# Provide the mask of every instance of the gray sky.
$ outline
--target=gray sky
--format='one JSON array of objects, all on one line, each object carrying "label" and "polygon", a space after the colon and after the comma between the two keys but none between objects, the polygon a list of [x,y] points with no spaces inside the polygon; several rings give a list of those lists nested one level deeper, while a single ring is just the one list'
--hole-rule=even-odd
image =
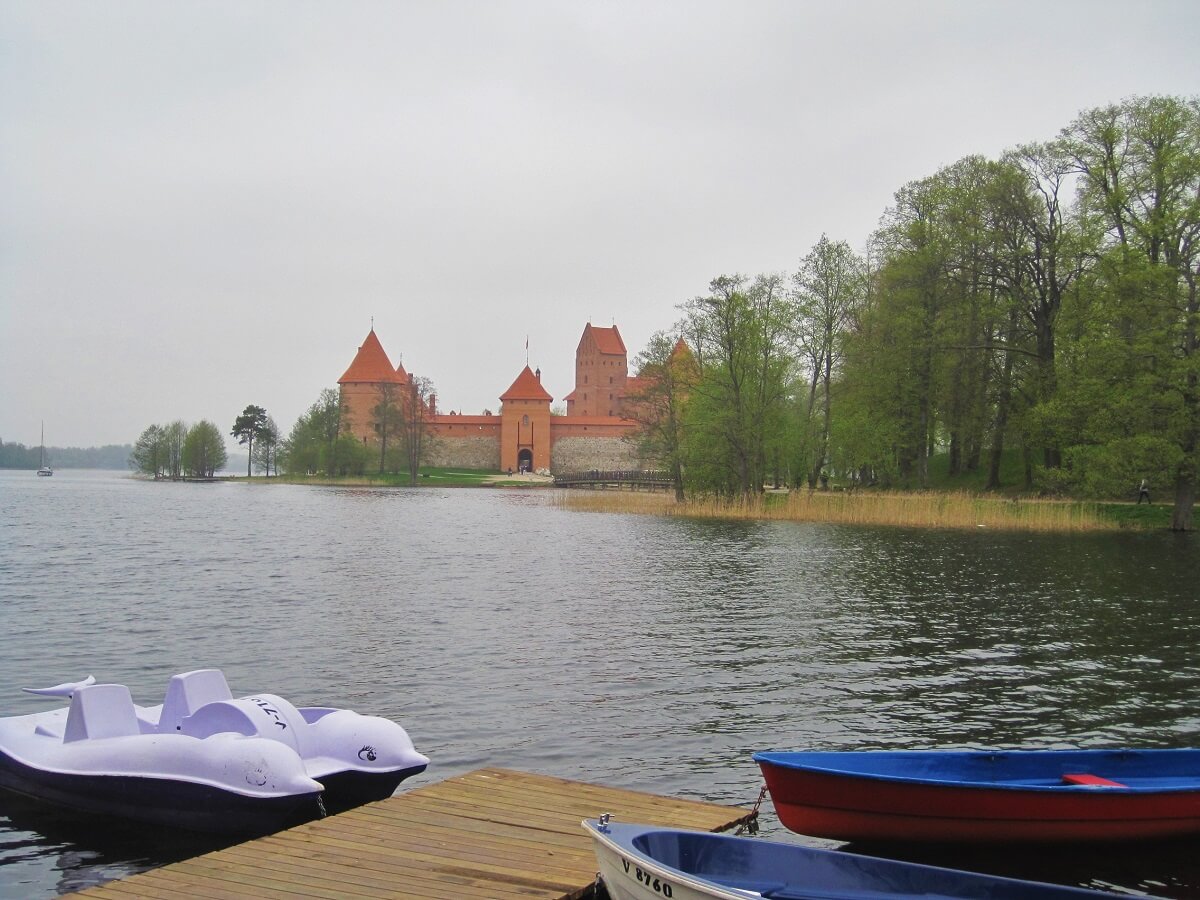
[{"label": "gray sky", "polygon": [[443,410],[493,411],[528,357],[557,401],[573,388],[574,351],[585,323],[619,326],[632,357],[718,274],[792,271],[823,232],[861,249],[898,188],[974,152],[994,157],[1015,144],[1053,138],[1080,110],[1139,94],[1200,92],[1200,2],[1155,2],[660,2],[216,2],[0,0],[0,440],[36,445],[42,419],[52,446],[133,442],[148,424],[211,418],[225,431],[248,402],[265,406],[284,431],[347,368],[372,322],[392,361],[432,380]]}]

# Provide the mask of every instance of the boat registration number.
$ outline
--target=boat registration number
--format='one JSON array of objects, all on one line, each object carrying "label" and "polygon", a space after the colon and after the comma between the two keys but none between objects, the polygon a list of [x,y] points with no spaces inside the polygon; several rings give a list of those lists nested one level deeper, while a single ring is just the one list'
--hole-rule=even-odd
[{"label": "boat registration number", "polygon": [[671,884],[644,870],[627,859],[622,859],[624,871],[630,877],[664,897],[669,898],[673,897],[673,888]]}]

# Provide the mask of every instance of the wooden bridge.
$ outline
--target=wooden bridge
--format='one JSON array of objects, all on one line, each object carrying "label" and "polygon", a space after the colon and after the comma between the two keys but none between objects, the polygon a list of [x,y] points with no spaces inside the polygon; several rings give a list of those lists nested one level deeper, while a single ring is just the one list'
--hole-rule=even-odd
[{"label": "wooden bridge", "polygon": [[654,470],[591,470],[578,472],[559,473],[554,476],[555,487],[599,489],[666,490],[672,489],[673,483],[669,472]]}]

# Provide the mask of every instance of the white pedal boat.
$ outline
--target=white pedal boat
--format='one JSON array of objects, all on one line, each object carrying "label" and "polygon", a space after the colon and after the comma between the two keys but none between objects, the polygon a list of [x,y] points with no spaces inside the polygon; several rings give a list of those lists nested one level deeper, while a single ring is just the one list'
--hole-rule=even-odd
[{"label": "white pedal boat", "polygon": [[281,697],[266,693],[234,699],[220,670],[204,669],[172,676],[161,706],[136,707],[126,685],[94,683],[93,678],[28,692],[71,699],[69,707],[41,713],[0,718],[0,788],[89,813],[111,814],[145,822],[202,831],[259,834],[390,796],[401,780],[424,771],[428,763],[399,723],[336,708],[297,708]]}]

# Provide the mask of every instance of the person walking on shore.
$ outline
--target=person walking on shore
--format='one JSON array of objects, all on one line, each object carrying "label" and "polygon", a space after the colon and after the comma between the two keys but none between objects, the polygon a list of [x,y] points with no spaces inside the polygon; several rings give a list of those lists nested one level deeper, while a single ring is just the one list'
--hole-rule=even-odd
[{"label": "person walking on shore", "polygon": [[1138,494],[1137,505],[1141,505],[1140,504],[1144,498],[1147,503],[1151,503],[1147,479],[1143,478],[1140,485]]}]

